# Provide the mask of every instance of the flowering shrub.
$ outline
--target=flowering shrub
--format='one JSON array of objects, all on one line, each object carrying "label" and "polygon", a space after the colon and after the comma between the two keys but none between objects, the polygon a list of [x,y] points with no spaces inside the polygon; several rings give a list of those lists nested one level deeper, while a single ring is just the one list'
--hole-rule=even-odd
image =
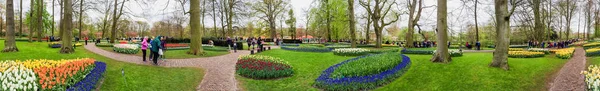
[{"label": "flowering shrub", "polygon": [[585,78],[585,82],[586,84],[587,90],[592,91],[599,91],[600,89],[600,67],[596,65],[591,65],[588,67],[588,71],[582,71],[581,74],[583,74]]},{"label": "flowering shrub", "polygon": [[539,48],[531,48],[527,49],[528,51],[535,52],[542,52],[546,54],[549,54],[551,52],[547,49]]},{"label": "flowering shrub", "polygon": [[600,48],[593,48],[589,49],[586,49],[586,55],[587,57],[600,56]]},{"label": "flowering shrub", "polygon": [[82,81],[85,77],[92,77],[88,73],[95,67],[93,59],[89,59],[84,59],[60,60],[38,60],[16,61],[10,61],[0,62],[0,82],[3,84],[0,84],[0,90],[30,90],[37,91],[35,90],[50,91],[65,90],[73,86],[77,83]]},{"label": "flowering shrub", "polygon": [[509,48],[509,51],[526,51],[522,48]]},{"label": "flowering shrub", "polygon": [[556,57],[563,59],[567,59],[571,58],[575,49],[576,48],[562,48],[564,49],[552,50],[550,51],[556,54]]},{"label": "flowering shrub", "polygon": [[508,54],[509,54],[508,57],[515,58],[534,58],[541,57],[545,56],[545,53],[541,52],[537,52],[523,51],[509,51]]},{"label": "flowering shrub", "polygon": [[282,46],[281,49],[288,50],[296,51],[309,52],[329,52],[333,49],[331,48],[318,47],[314,46],[302,46],[302,45],[298,47],[284,46]]},{"label": "flowering shrub", "polygon": [[358,56],[368,54],[369,50],[361,48],[340,48],[342,49],[337,49],[333,50],[333,52],[335,55],[348,56]]},{"label": "flowering shrub", "polygon": [[128,54],[134,54],[138,53],[140,49],[137,45],[133,44],[117,44],[113,45],[113,50],[116,52]]},{"label": "flowering shrub", "polygon": [[351,59],[332,66],[327,69],[317,78],[315,82],[315,86],[327,90],[361,90],[372,89],[386,84],[401,76],[407,69],[410,64],[410,60],[407,56],[396,53],[388,53],[384,54],[363,56]]},{"label": "flowering shrub", "polygon": [[247,56],[243,56],[239,58],[237,63],[236,64],[236,73],[239,75],[250,78],[259,79],[266,79],[284,77],[290,76],[294,74],[292,67],[286,62],[281,59],[268,56],[253,55],[249,55]]}]

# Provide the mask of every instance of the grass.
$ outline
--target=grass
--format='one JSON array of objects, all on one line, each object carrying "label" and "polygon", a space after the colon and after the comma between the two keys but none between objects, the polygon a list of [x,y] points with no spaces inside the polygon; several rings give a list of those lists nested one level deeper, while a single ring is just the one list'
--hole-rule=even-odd
[{"label": "grass", "polygon": [[[36,42],[32,43],[22,42],[16,42],[20,52],[6,53],[0,53],[0,60],[18,60],[41,59],[51,59],[55,60],[62,59],[89,58],[93,58],[99,61],[105,62],[107,65],[107,69],[104,75],[104,80],[100,90],[111,91],[130,91],[134,90],[151,91],[187,91],[194,90],[198,86],[204,75],[203,70],[198,68],[169,68],[128,63],[114,60],[88,51],[81,47],[76,47],[75,53],[69,54],[59,54],[59,48],[53,49],[48,47],[46,42]],[[4,42],[0,40],[0,48],[4,48]],[[121,73],[122,68],[125,72],[125,77]],[[124,78],[126,78],[126,82]]]},{"label": "grass", "polygon": [[490,63],[493,56],[491,53],[465,53],[464,57],[454,57],[452,63],[445,64],[433,63],[428,60],[432,57],[429,55],[408,55],[411,59],[412,63],[411,68],[402,77],[383,87],[376,89],[381,91],[392,90],[401,88],[407,90],[477,90],[488,91],[492,90],[497,91],[520,91],[524,90],[528,91],[535,90],[545,90],[546,79],[553,73],[560,69],[567,60],[559,59],[553,56],[548,56],[540,58],[509,58],[510,71],[506,71],[498,68],[491,68],[487,65]]},{"label": "grass", "polygon": [[283,78],[270,80],[256,80],[243,77],[238,75],[236,77],[242,85],[245,90],[250,91],[271,91],[294,90],[312,90],[314,91],[319,89],[311,87],[317,77],[321,74],[322,71],[326,69],[330,66],[336,64],[352,57],[337,56],[330,52],[323,53],[303,52],[297,52],[278,49],[275,49],[259,53],[259,55],[266,55],[274,57],[281,58],[286,61],[292,66],[294,71],[294,75],[290,77]]},{"label": "grass", "polygon": [[590,65],[600,65],[600,57],[588,57],[587,60],[588,61],[587,64]]},{"label": "grass", "polygon": [[[185,50],[168,50],[164,53],[166,57],[164,58],[173,59],[178,59],[193,58],[206,57],[210,57],[224,55],[228,54],[230,52],[224,51],[210,51],[204,50],[205,54],[200,56],[187,54],[187,53],[189,50],[187,49]],[[98,47],[104,50],[113,52],[113,47]],[[125,55],[131,55],[142,56],[143,54],[140,49],[140,51],[136,54],[122,54]],[[148,57],[150,53],[150,51],[148,48],[146,56]]]},{"label": "grass", "polygon": [[[407,55],[411,58],[412,64],[407,72],[403,76],[388,84],[374,90],[385,91],[393,91],[398,89],[407,90],[461,90],[481,90],[486,91],[490,90],[499,91],[514,90],[518,91],[523,90],[545,90],[546,79],[551,75],[562,67],[567,60],[559,59],[554,56],[548,56],[540,58],[509,58],[509,62],[511,70],[507,71],[497,68],[492,68],[488,66],[493,57],[492,53],[465,53],[463,57],[454,57],[452,62],[447,64],[433,63],[429,61],[432,55]],[[320,90],[313,87],[314,80],[319,76],[321,72],[330,66],[336,64],[352,57],[347,57],[337,56],[330,52],[322,53],[296,52],[277,49],[260,53],[258,55],[267,55],[281,58],[290,63],[294,68],[295,73],[293,77],[269,80],[255,80],[237,76],[245,89],[250,91],[277,90]]]}]

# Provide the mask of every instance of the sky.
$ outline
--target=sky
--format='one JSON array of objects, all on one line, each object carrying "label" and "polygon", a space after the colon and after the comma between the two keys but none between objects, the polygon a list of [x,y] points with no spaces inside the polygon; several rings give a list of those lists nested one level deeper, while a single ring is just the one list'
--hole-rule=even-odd
[{"label": "sky", "polygon": [[[131,0],[126,3],[126,18],[131,20],[148,22],[149,24],[153,24],[155,22],[163,20],[173,13],[181,13],[177,10],[180,5],[173,0],[156,0],[152,2],[146,2],[150,4],[142,4],[137,0]],[[467,25],[473,24],[474,20],[472,10],[468,8],[471,5],[466,6],[459,0],[448,0],[448,22],[451,32],[463,31]],[[306,20],[304,16],[306,15],[304,11],[310,7],[314,0],[291,0],[291,6],[294,10],[295,16],[297,19],[297,27],[304,26]],[[437,17],[436,16],[437,11],[436,7],[430,7],[423,10],[419,23],[424,30],[431,30],[435,29]],[[489,1],[487,2],[482,2],[478,8],[478,18],[480,27],[490,22],[493,14],[493,2]],[[580,25],[578,19],[580,14],[575,14],[571,26],[574,33],[579,27],[583,28],[585,24],[584,24],[583,20]],[[92,21],[97,21],[104,15],[98,12],[90,11],[85,13]],[[408,14],[400,16],[403,17],[396,23],[400,27],[407,27]],[[437,0],[424,0],[424,6],[437,6]],[[356,14],[354,15],[358,16],[364,13],[364,9],[356,3],[355,8]],[[27,12],[29,8],[29,0],[23,0],[23,4],[24,12]],[[407,11],[404,5],[405,0],[396,0],[401,3],[401,6],[397,7],[401,11]],[[208,17],[206,21],[207,26],[212,26],[212,21]],[[47,11],[52,12],[52,6],[47,3]],[[61,11],[58,10],[59,6],[57,4],[55,12],[56,15]],[[15,0],[15,7],[18,8],[19,1]],[[60,18],[58,15],[54,18],[57,22]],[[44,0],[46,2],[50,4],[51,0]],[[358,24],[366,22],[364,21],[360,21],[359,19]],[[0,0],[4,4],[6,0]],[[185,9],[189,11],[189,8]],[[287,28],[287,25],[283,26]],[[357,25],[359,28],[361,25]]]}]

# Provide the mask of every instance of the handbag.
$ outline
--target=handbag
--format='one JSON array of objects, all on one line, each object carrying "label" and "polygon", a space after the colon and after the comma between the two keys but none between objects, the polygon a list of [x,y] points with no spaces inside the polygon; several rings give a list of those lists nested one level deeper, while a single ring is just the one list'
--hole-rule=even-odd
[{"label": "handbag", "polygon": [[159,55],[163,55],[163,50],[161,49],[159,49],[158,53]]}]

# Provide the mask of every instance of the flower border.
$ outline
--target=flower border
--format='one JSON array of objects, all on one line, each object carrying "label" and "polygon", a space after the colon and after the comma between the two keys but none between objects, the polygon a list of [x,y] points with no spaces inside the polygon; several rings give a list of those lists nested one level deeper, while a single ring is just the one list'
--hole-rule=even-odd
[{"label": "flower border", "polygon": [[85,77],[85,78],[75,84],[66,90],[69,91],[90,91],[94,90],[95,86],[97,86],[98,81],[102,78],[103,78],[103,74],[106,70],[106,63],[97,61],[95,61],[95,66],[93,70],[88,74]]},{"label": "flower border", "polygon": [[[374,88],[379,85],[368,85],[369,84],[376,83],[380,83],[387,84],[387,82],[380,82],[383,81],[392,81],[403,74],[404,72],[408,70],[408,67],[410,67],[411,61],[409,57],[403,54],[399,55],[402,56],[402,62],[393,68],[382,72],[378,74],[376,74],[365,76],[356,77],[342,78],[337,79],[335,78],[330,78],[331,73],[337,68],[342,65],[346,63],[370,56],[374,56],[375,55],[370,55],[362,56],[350,59],[329,67],[329,68],[323,71],[321,75],[317,78],[315,82],[315,86],[321,88],[328,90],[356,90],[358,89],[343,88],[346,87],[351,87],[361,89],[370,89]],[[360,85],[365,86],[367,87],[356,87]],[[374,87],[368,87],[370,86],[376,86]],[[367,84],[367,85],[363,85],[363,84]],[[398,76],[396,77],[393,76]]]}]

